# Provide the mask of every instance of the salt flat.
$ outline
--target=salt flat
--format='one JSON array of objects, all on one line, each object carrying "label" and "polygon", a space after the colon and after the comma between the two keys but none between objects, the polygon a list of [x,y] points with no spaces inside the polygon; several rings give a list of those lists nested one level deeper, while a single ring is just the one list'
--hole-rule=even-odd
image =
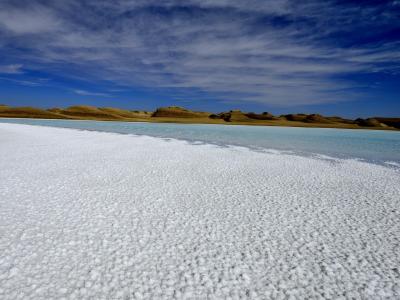
[{"label": "salt flat", "polygon": [[211,145],[191,145],[186,142],[148,137],[12,124],[0,124],[0,299],[210,299],[239,298],[262,299],[310,298],[343,299],[400,299],[400,170],[397,166],[387,167],[354,160],[322,159],[289,155],[278,152],[258,152],[236,147],[224,148]]}]

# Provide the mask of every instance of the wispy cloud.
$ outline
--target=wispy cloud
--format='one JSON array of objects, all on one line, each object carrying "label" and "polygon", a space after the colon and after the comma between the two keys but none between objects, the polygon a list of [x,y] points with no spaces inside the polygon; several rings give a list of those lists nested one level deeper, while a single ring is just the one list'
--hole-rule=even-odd
[{"label": "wispy cloud", "polygon": [[7,65],[0,65],[0,73],[7,74],[19,74],[23,73],[22,68],[22,64],[11,64]]},{"label": "wispy cloud", "polygon": [[73,92],[79,95],[88,96],[92,96],[107,97],[111,97],[112,95],[105,93],[92,92],[83,90],[73,90]]},{"label": "wispy cloud", "polygon": [[58,26],[61,22],[56,16],[55,11],[39,4],[39,3],[31,5],[24,3],[19,3],[19,5],[8,5],[6,0],[0,12],[0,19],[4,28],[12,34],[31,34],[47,32],[56,31]]},{"label": "wispy cloud", "polygon": [[0,77],[1,82],[2,81],[6,81],[14,83],[20,85],[32,87],[37,87],[47,85],[48,79],[43,78],[27,79],[21,79],[4,77]]},{"label": "wispy cloud", "polygon": [[[285,0],[263,1],[190,0],[183,3],[177,0],[160,1],[150,0],[84,1],[72,0],[54,2],[45,7],[38,1],[22,1],[25,5],[7,0],[0,3],[0,37],[6,42],[2,47],[2,53],[11,59],[19,58],[29,62],[31,67],[78,77],[112,81],[120,85],[153,88],[194,99],[199,93],[206,93],[223,101],[249,101],[279,105],[293,105],[335,102],[355,99],[364,95],[352,91],[357,85],[348,75],[376,72],[399,72],[399,42],[387,40],[375,41],[372,37],[375,31],[393,29],[400,24],[397,17],[398,8],[391,1],[376,5],[338,4],[332,1],[312,1],[302,2]],[[74,90],[76,94],[106,97],[111,95],[80,90]]]}]

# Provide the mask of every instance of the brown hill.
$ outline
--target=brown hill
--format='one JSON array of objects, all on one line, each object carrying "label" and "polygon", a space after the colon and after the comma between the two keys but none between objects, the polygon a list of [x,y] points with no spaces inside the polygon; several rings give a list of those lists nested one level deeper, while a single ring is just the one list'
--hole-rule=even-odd
[{"label": "brown hill", "polygon": [[335,123],[354,124],[354,120],[346,119],[336,116],[332,116],[334,117],[324,117],[327,119]]},{"label": "brown hill", "polygon": [[290,114],[281,116],[282,119],[282,117],[289,121],[302,122],[308,123],[323,124],[343,123],[344,124],[354,124],[354,120],[349,120],[334,116],[335,117],[326,117],[319,114]]},{"label": "brown hill", "polygon": [[63,110],[60,108],[54,107],[56,108],[51,108],[46,110],[53,113],[59,113]]},{"label": "brown hill", "polygon": [[107,113],[111,115],[116,116],[123,118],[141,118],[146,119],[144,118],[148,118],[152,115],[146,112],[142,111],[132,111],[115,108],[107,107],[103,107],[105,108],[99,108],[100,111]]},{"label": "brown hill", "polygon": [[363,119],[359,118],[355,120],[355,123],[359,125],[359,126],[368,127],[383,127],[387,126],[378,121],[377,119],[373,118]]},{"label": "brown hill", "polygon": [[400,130],[400,118],[387,118],[377,117],[373,119],[375,119],[382,123],[395,128],[399,128]]},{"label": "brown hill", "polygon": [[280,126],[315,127],[340,128],[348,128],[357,129],[361,128],[382,129],[391,130],[400,129],[400,118],[383,118],[379,117],[373,118],[350,120],[335,116],[331,117],[327,117],[317,114],[289,114],[276,117],[269,113],[265,112],[260,114],[254,113],[245,113],[239,110],[233,110],[216,114],[212,114],[205,112],[198,112],[175,106],[158,108],[154,113],[144,111],[117,109],[119,108],[105,107],[99,108],[91,106],[80,105],[66,108],[53,108],[46,110],[30,107],[12,107],[5,105],[0,105],[0,117],[11,118],[15,117],[26,118],[92,120],[129,121],[167,122],[184,123],[238,124],[249,125]]},{"label": "brown hill", "polygon": [[231,110],[229,113],[229,122],[242,122],[251,121],[251,120],[246,114],[239,110]]},{"label": "brown hill", "polygon": [[80,118],[96,119],[107,120],[117,120],[122,118],[124,118],[120,116],[106,111],[104,111],[98,108],[90,106],[80,105],[82,106],[72,106],[67,108],[60,111],[59,114],[71,117]]},{"label": "brown hill", "polygon": [[260,114],[255,114],[257,113],[249,112],[251,113],[247,113],[246,116],[251,119],[262,120],[278,120],[278,118],[273,116],[272,114],[268,112],[264,112]]},{"label": "brown hill", "polygon": [[239,110],[232,110],[228,112],[224,112],[217,114],[211,114],[209,117],[212,119],[221,119],[227,122],[247,122],[252,121],[247,115]]},{"label": "brown hill", "polygon": [[10,117],[33,118],[71,119],[81,119],[104,120],[138,120],[138,121],[151,118],[151,113],[140,111],[132,111],[114,108],[98,108],[84,105],[78,106],[72,106],[65,109],[59,108],[53,108],[45,110],[29,107],[11,107],[4,105],[0,105],[0,117]]},{"label": "brown hill", "polygon": [[312,115],[308,115],[304,120],[304,122],[311,123],[332,123],[332,121],[327,118],[322,116],[323,115],[315,114],[310,114]]},{"label": "brown hill", "polygon": [[39,118],[58,119],[62,119],[66,117],[54,113],[49,111],[31,107],[11,107],[3,105],[1,106],[0,107],[0,117],[19,118]]},{"label": "brown hill", "polygon": [[308,117],[307,116],[306,114],[289,114],[287,115],[286,115],[281,116],[287,119],[285,120],[292,121],[296,121],[301,122],[306,121],[304,120]]},{"label": "brown hill", "polygon": [[171,106],[169,107],[162,107],[157,109],[152,115],[152,117],[176,118],[206,118],[211,114],[204,112],[197,112],[186,109],[181,107],[175,106]]}]

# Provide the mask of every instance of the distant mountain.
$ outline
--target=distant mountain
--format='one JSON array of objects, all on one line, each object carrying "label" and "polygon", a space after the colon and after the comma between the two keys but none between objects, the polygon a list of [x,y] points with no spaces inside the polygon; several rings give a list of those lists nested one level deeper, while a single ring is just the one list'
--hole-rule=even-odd
[{"label": "distant mountain", "polygon": [[388,118],[376,117],[373,119],[375,119],[380,122],[387,125],[387,126],[391,126],[400,129],[400,118]]},{"label": "distant mountain", "polygon": [[5,105],[1,105],[0,108],[0,117],[21,118],[38,118],[57,119],[61,119],[65,118],[65,117],[50,111],[40,109],[31,107],[10,107]]},{"label": "distant mountain", "polygon": [[173,122],[177,123],[232,124],[271,126],[317,127],[338,128],[347,128],[358,129],[362,128],[395,130],[400,128],[400,118],[388,118],[376,117],[372,118],[351,120],[342,118],[337,116],[329,117],[318,114],[292,114],[275,116],[268,112],[264,112],[260,114],[252,112],[247,113],[239,110],[233,110],[216,114],[205,112],[192,111],[178,106],[161,107],[152,112],[133,110],[127,110],[109,107],[97,107],[82,105],[63,108],[40,109],[32,107],[12,107],[5,105],[0,105],[0,117],[9,118],[32,118],[55,119],[88,120],[122,121]]},{"label": "distant mountain", "polygon": [[74,106],[64,109],[50,109],[49,111],[68,117],[73,118],[85,119],[87,118],[91,119],[112,120],[119,120],[141,118],[148,118],[152,115],[146,112],[142,112],[138,111],[134,112],[128,110],[124,110],[116,108],[104,107],[106,108],[99,108],[90,106],[86,106],[82,105],[83,106]]}]

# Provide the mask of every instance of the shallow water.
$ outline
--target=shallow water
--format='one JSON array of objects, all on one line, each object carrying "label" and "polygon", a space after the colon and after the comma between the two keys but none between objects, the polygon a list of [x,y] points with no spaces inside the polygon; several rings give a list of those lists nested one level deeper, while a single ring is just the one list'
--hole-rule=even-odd
[{"label": "shallow water", "polygon": [[221,145],[230,145],[243,146],[258,149],[271,149],[291,151],[297,154],[308,155],[319,154],[343,158],[357,158],[377,163],[391,162],[397,165],[400,161],[400,132],[375,130],[361,130],[314,128],[276,127],[231,125],[231,126],[203,124],[142,123],[103,121],[42,120],[36,119],[0,119],[1,122],[49,126],[129,134],[144,135],[166,138],[182,139],[192,142],[200,142]]}]

